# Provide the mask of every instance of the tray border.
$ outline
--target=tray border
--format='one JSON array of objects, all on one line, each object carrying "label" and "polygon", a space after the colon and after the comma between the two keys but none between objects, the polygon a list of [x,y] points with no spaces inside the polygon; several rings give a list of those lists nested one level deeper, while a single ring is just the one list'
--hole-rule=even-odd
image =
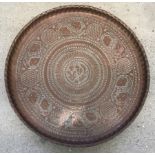
[{"label": "tray border", "polygon": [[[6,92],[10,103],[15,112],[25,125],[40,136],[44,138],[46,138],[53,142],[57,144],[62,144],[67,146],[86,147],[93,146],[101,143],[111,139],[122,132],[125,129],[132,123],[137,116],[141,110],[144,104],[149,91],[150,81],[150,73],[148,60],[143,46],[133,31],[121,20],[115,16],[110,13],[106,11],[92,6],[86,5],[65,5],[50,9],[38,15],[32,19],[20,30],[15,38],[12,43],[8,53],[7,56],[5,63],[4,77]],[[110,17],[111,19],[121,26],[127,31],[129,36],[133,38],[136,42],[135,43],[136,45],[140,50],[144,60],[146,72],[146,88],[143,93],[144,94],[138,107],[133,113],[131,117],[129,117],[127,121],[119,128],[115,131],[105,137],[103,137],[100,139],[96,141],[88,143],[80,143],[82,144],[76,143],[68,143],[68,141],[63,141],[58,138],[50,137],[49,137],[44,133],[39,131],[31,124],[22,115],[18,109],[14,104],[13,99],[11,96],[11,93],[9,89],[8,73],[9,71],[9,61],[11,57],[14,48],[17,43],[20,39],[21,36],[38,20],[50,14],[58,13],[62,11],[73,10],[73,9],[77,9],[81,10],[82,9],[88,12],[91,12],[99,15],[102,16],[102,15]]]}]

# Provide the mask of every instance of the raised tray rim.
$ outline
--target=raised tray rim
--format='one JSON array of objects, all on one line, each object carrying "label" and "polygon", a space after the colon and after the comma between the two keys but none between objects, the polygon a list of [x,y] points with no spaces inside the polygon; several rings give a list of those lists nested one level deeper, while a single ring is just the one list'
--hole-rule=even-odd
[{"label": "raised tray rim", "polygon": [[[96,145],[106,141],[114,137],[120,133],[130,125],[134,120],[137,116],[141,110],[145,102],[147,95],[149,91],[150,81],[150,73],[148,60],[145,52],[144,48],[139,40],[135,34],[125,23],[115,16],[110,13],[106,11],[92,6],[86,5],[65,5],[50,9],[38,15],[29,21],[19,32],[13,41],[9,50],[8,54],[6,58],[4,74],[4,78],[6,91],[10,103],[15,112],[18,116],[24,123],[27,127],[31,129],[41,136],[41,137],[46,138],[50,140],[55,143],[61,144],[69,146],[86,147]],[[114,132],[100,140],[89,143],[81,144],[77,143],[67,143],[64,141],[59,141],[61,140],[55,138],[49,137],[42,132],[39,131],[31,124],[25,119],[17,108],[14,104],[13,100],[11,96],[11,93],[9,89],[8,73],[9,71],[9,61],[11,57],[11,55],[16,44],[19,40],[20,36],[22,36],[27,29],[39,19],[50,14],[68,10],[72,10],[75,9],[80,9],[89,11],[87,12],[92,12],[98,14],[98,15],[102,15],[102,14],[109,17],[120,25],[127,30],[130,36],[134,39],[135,39],[136,43],[139,48],[144,59],[145,66],[146,72],[146,87],[144,91],[144,95],[140,102],[138,107],[132,115],[124,125],[119,128]]]}]

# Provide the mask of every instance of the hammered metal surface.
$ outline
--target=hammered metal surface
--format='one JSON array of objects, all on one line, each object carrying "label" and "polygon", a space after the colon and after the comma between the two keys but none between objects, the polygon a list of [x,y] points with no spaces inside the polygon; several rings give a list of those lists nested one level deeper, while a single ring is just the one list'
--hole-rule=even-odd
[{"label": "hammered metal surface", "polygon": [[8,58],[6,73],[6,81],[10,98],[16,110],[23,120],[29,124],[36,131],[53,140],[69,144],[82,145],[86,145],[93,144],[113,135],[126,126],[137,113],[142,104],[146,91],[148,83],[147,71],[147,65],[142,47],[132,33],[117,19],[103,11],[88,7],[83,7],[72,6],[50,10],[36,18],[25,27],[15,40],[11,48]]}]

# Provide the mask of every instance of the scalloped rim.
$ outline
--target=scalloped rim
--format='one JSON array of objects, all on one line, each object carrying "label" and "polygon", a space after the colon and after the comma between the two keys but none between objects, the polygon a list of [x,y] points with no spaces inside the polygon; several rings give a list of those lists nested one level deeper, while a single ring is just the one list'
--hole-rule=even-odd
[{"label": "scalloped rim", "polygon": [[[27,24],[22,28],[13,41],[13,42],[10,48],[6,59],[5,66],[4,76],[6,91],[7,94],[11,105],[18,116],[24,123],[26,126],[34,131],[42,137],[44,137],[50,140],[55,143],[60,144],[66,145],[67,146],[71,146],[84,147],[93,146],[106,141],[114,137],[120,133],[125,129],[132,123],[139,113],[143,106],[147,96],[149,90],[150,80],[150,76],[149,65],[145,51],[142,45],[137,37],[133,31],[123,22],[118,18],[110,13],[104,10],[94,7],[86,5],[63,5],[65,6],[60,6],[46,11],[40,14],[35,17]],[[129,35],[136,41],[136,43],[140,50],[144,60],[146,72],[146,87],[144,91],[144,95],[139,104],[139,106],[128,120],[119,128],[115,131],[103,138],[93,142],[88,143],[84,143],[78,144],[80,143],[74,143],[74,144],[71,142],[59,140],[59,138],[49,137],[42,132],[38,131],[38,129],[37,129],[24,118],[20,112],[15,106],[12,99],[10,89],[9,91],[8,79],[9,61],[13,50],[16,44],[19,39],[30,26],[36,22],[36,20],[53,13],[59,13],[59,11],[71,10],[73,9],[84,9],[88,11],[99,15],[102,16],[102,14],[109,17],[116,22],[121,26],[128,31]]]}]

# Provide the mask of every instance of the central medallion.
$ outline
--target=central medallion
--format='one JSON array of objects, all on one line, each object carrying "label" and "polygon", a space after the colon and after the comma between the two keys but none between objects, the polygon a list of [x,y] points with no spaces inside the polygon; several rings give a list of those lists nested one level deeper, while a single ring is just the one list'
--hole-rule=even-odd
[{"label": "central medallion", "polygon": [[72,59],[67,62],[66,63],[63,70],[64,77],[67,83],[74,87],[75,87],[75,89],[79,88],[89,82],[89,78],[91,73],[91,68],[89,68],[89,65],[87,61],[84,57],[76,57]]},{"label": "central medallion", "polygon": [[57,45],[53,48],[49,50],[47,58],[49,58],[45,60],[44,73],[44,80],[46,84],[47,90],[52,98],[53,96],[64,104],[75,106],[73,105],[84,105],[88,104],[97,99],[100,95],[104,93],[104,91],[108,85],[109,75],[110,77],[110,72],[108,68],[109,67],[107,58],[99,48],[90,42],[74,40],[75,41],[67,41],[65,40]]}]

